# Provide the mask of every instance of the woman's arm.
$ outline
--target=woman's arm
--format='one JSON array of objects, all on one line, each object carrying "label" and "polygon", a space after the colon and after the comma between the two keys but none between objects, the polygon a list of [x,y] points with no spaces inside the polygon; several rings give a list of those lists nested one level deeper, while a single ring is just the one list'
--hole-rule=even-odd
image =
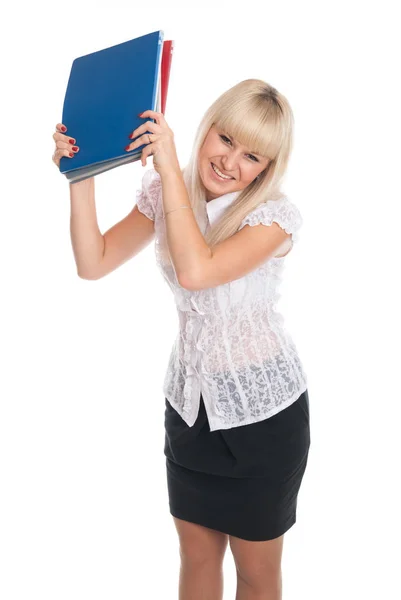
[{"label": "woman's arm", "polygon": [[95,190],[94,177],[82,181],[70,184],[70,202],[71,206],[70,221],[70,232],[73,251],[77,268],[77,272],[80,277],[86,278],[99,264],[102,258],[104,250],[104,239],[98,227],[95,202]]},{"label": "woman's arm", "polygon": [[137,254],[150,243],[154,236],[154,222],[138,211],[136,205],[128,215],[102,235],[98,227],[95,201],[94,178],[90,178],[70,185],[71,214],[70,221],[70,229],[72,246],[79,277],[91,280],[100,279]]}]

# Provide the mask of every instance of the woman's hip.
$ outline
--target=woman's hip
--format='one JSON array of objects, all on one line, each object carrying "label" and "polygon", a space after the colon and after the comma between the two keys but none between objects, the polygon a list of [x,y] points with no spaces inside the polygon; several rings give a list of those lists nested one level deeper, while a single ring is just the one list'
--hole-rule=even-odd
[{"label": "woman's hip", "polygon": [[236,477],[270,477],[274,480],[282,480],[289,477],[299,469],[305,468],[310,444],[309,409],[308,394],[306,390],[296,401],[273,416],[257,422],[228,429],[210,431],[203,399],[201,395],[198,418],[193,426],[189,427],[178,413],[166,399],[165,422],[165,456],[185,467],[200,471]]}]

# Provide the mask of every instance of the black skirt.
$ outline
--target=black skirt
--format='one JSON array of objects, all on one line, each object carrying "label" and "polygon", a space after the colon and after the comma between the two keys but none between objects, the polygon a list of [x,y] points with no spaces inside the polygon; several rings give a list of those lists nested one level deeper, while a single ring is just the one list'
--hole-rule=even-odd
[{"label": "black skirt", "polygon": [[310,443],[309,410],[309,399],[307,389],[296,401],[273,416],[258,422],[229,429],[210,431],[203,399],[201,395],[198,417],[194,425],[190,428],[165,398],[165,449],[168,491],[170,512],[173,516],[250,541],[263,541],[276,538],[285,533],[296,521],[297,496],[306,467]]}]

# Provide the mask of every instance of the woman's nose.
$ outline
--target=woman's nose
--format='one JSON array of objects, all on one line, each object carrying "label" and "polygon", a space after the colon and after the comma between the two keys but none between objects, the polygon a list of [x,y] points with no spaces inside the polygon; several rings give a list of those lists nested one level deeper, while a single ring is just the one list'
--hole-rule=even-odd
[{"label": "woman's nose", "polygon": [[239,155],[233,152],[228,152],[230,153],[225,154],[222,162],[223,166],[226,171],[231,171],[235,170],[238,165]]}]

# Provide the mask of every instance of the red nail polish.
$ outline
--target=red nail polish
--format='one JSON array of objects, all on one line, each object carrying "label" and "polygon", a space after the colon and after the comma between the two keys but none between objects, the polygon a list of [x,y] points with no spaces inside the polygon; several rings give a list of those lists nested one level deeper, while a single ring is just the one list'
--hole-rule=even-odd
[{"label": "red nail polish", "polygon": [[67,129],[65,126],[62,126],[61,129],[64,133]]},{"label": "red nail polish", "polygon": [[70,139],[69,142],[71,144],[75,144],[75,140],[74,139]]},{"label": "red nail polish", "polygon": [[140,116],[141,118],[143,113],[138,114],[139,118]]},{"label": "red nail polish", "polygon": [[71,157],[75,156],[73,155],[75,154],[70,152],[69,155]]},{"label": "red nail polish", "polygon": [[72,150],[77,151],[78,151],[78,147],[77,146],[73,146],[72,149]]},{"label": "red nail polish", "polygon": [[130,145],[129,145],[125,147],[125,149],[127,152],[130,148]]}]

